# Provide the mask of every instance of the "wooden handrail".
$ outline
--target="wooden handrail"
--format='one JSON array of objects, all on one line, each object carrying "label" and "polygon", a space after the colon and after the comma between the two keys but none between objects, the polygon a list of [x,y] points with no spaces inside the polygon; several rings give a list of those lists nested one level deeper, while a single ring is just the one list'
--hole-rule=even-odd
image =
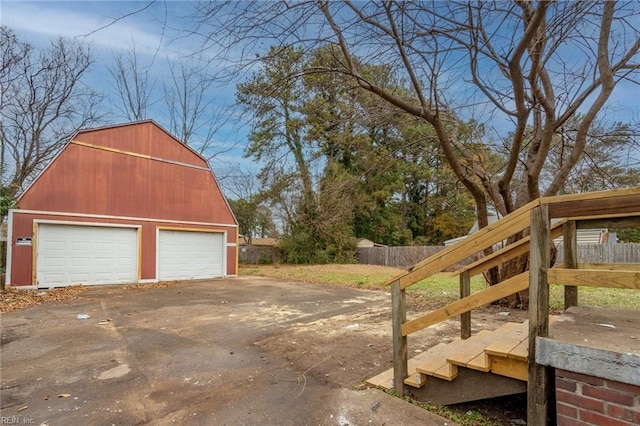
[{"label": "wooden handrail", "polygon": [[498,243],[510,236],[529,228],[529,211],[539,204],[538,200],[527,204],[508,215],[459,242],[418,263],[411,268],[390,279],[384,283],[385,287],[396,281],[400,282],[401,289],[408,287],[444,269],[455,265],[464,259]]},{"label": "wooden handrail", "polygon": [[[530,247],[530,237],[527,236],[518,241],[507,246],[464,267],[454,272],[453,275],[459,275],[467,270],[471,276],[474,276],[489,269],[507,262],[519,256],[529,253]],[[562,227],[567,221],[563,219],[554,224],[551,231],[552,239],[559,238],[562,234]]]},{"label": "wooden handrail", "polygon": [[580,269],[607,270],[614,271],[618,270],[629,271],[640,271],[640,263],[579,263],[576,269]]},{"label": "wooden handrail", "polygon": [[547,277],[549,284],[575,285],[580,286],[627,289],[640,289],[640,271],[611,270],[593,269],[568,269],[552,268],[547,271]]},{"label": "wooden handrail", "polygon": [[[595,215],[599,213],[603,214],[607,214],[611,203],[617,204],[621,201],[626,202],[629,196],[640,196],[640,187],[636,186],[631,188],[611,189],[607,189],[602,191],[584,192],[573,194],[556,195],[539,198],[540,204],[557,205],[567,204],[575,207],[580,203],[586,201],[595,201],[599,202],[602,208],[594,213],[589,213]],[[568,214],[562,217],[581,216],[585,215],[574,209],[572,213]],[[610,213],[616,213],[614,210]],[[636,200],[636,203],[640,200]]]},{"label": "wooden handrail", "polygon": [[525,272],[492,286],[431,312],[419,318],[407,322],[402,325],[402,335],[405,336],[455,316],[457,316],[524,290],[528,288],[528,272]]},{"label": "wooden handrail", "polygon": [[410,268],[385,282],[385,287],[396,281],[400,281],[400,288],[404,289],[432,275],[456,264],[468,257],[480,252],[509,237],[529,227],[529,212],[538,205],[549,205],[550,218],[573,218],[578,221],[582,217],[594,219],[599,216],[606,217],[620,217],[640,215],[640,187],[546,197],[533,201],[459,242],[418,263]]}]

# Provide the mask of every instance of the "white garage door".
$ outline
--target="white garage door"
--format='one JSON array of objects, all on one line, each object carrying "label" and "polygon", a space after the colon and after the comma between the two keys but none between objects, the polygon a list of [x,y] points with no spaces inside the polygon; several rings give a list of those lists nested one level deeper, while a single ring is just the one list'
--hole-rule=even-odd
[{"label": "white garage door", "polygon": [[90,285],[97,284],[129,283],[137,281],[138,270],[137,229],[132,228],[51,224],[38,224],[37,257],[37,283],[39,287],[64,286],[78,284]]},{"label": "white garage door", "polygon": [[222,277],[225,271],[224,264],[224,233],[182,231],[166,230],[160,230],[158,238],[158,279],[162,281],[185,279],[198,279]]}]

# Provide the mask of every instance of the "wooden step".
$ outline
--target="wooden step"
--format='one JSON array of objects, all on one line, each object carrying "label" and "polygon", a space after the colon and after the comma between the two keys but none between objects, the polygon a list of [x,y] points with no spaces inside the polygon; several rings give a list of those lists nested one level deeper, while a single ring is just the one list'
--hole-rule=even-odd
[{"label": "wooden step", "polygon": [[528,320],[523,323],[507,323],[495,331],[496,335],[496,339],[484,349],[486,354],[495,356],[508,357],[509,352],[511,351],[523,341],[528,339]]},{"label": "wooden step", "polygon": [[[492,343],[485,349],[485,353],[490,360],[492,373],[524,381],[528,381],[528,343],[528,321],[525,321],[521,326]],[[549,320],[551,324],[557,320],[558,316],[551,316]]]},{"label": "wooden step", "polygon": [[450,381],[454,379],[457,375],[457,366],[448,362],[447,358],[454,355],[457,351],[457,345],[461,341],[455,341],[448,344],[440,344],[428,350],[426,353],[429,354],[426,358],[416,369],[417,372],[436,377]]},{"label": "wooden step", "polygon": [[489,356],[485,352],[485,348],[504,336],[508,336],[520,333],[521,329],[526,328],[520,323],[509,322],[504,324],[496,330],[492,331],[482,331],[473,336],[468,339],[461,341],[457,344],[458,351],[447,359],[448,361],[456,365],[487,372],[491,370],[491,364]]},{"label": "wooden step", "polygon": [[[427,350],[408,360],[408,377],[403,381],[407,385],[418,389],[426,385],[429,376],[449,381],[454,380],[458,374],[458,367],[463,367],[484,372],[489,372],[499,375],[523,381],[528,379],[527,363],[528,341],[528,320],[523,323],[507,322],[494,331],[483,330],[466,340],[457,340],[447,344],[441,343]],[[393,389],[393,369],[389,369],[369,379],[367,383],[389,389]],[[555,321],[556,317],[551,317],[549,321]]]},{"label": "wooden step", "polygon": [[[408,378],[404,380],[406,384],[413,386],[412,382],[417,385],[413,387],[421,387],[426,381],[426,377],[418,378],[417,379],[416,374],[421,374],[416,372],[416,367],[423,362],[423,360],[430,356],[427,351],[425,351],[412,358],[409,359],[407,364]],[[374,386],[390,389],[394,388],[393,382],[394,376],[393,367],[367,380],[366,382]],[[436,346],[445,346],[443,343]],[[419,385],[421,378],[423,383]]]},{"label": "wooden step", "polygon": [[425,385],[427,381],[427,376],[425,373],[418,371],[418,367],[426,364],[444,350],[449,345],[441,343],[421,353],[408,361],[408,369],[409,375],[404,381],[404,383],[415,388],[419,388]]},{"label": "wooden step", "polygon": [[377,375],[366,380],[366,383],[370,384],[370,385],[387,389],[392,389],[394,388],[393,384],[393,380],[394,374],[393,368],[381,372]]},{"label": "wooden step", "polygon": [[417,371],[417,367],[434,355],[430,351],[435,349],[441,346],[447,346],[441,343],[433,347],[426,351],[422,352],[416,356],[408,360],[408,377],[404,381],[404,383],[410,386],[417,388],[424,386],[427,380],[427,376]]},{"label": "wooden step", "polygon": [[511,358],[499,356],[490,356],[491,360],[491,373],[524,381],[528,381],[528,365],[527,360],[523,361]]},{"label": "wooden step", "polygon": [[413,372],[415,373],[409,375],[404,381],[405,384],[412,387],[417,389],[422,387],[426,384],[427,380],[427,376],[424,374],[416,372]]},{"label": "wooden step", "polygon": [[453,364],[486,372],[490,371],[490,362],[484,355],[484,348],[491,343],[496,338],[492,331],[483,330],[465,340],[460,341],[457,345],[458,350],[447,358],[447,361]]},{"label": "wooden step", "polygon": [[[524,381],[528,381],[528,366],[527,362],[528,340],[528,320],[523,323],[515,325],[510,330],[506,330],[492,343],[485,348],[485,355],[489,359],[492,373]],[[524,359],[522,352],[524,347]],[[515,355],[510,356],[511,352]],[[518,351],[514,350],[518,347]]]}]

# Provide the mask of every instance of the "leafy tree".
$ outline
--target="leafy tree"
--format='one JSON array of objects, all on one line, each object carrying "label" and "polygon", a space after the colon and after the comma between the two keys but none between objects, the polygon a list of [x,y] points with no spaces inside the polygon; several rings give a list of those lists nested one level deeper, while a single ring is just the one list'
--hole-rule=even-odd
[{"label": "leafy tree", "polygon": [[305,138],[307,130],[303,111],[304,93],[301,81],[297,79],[286,79],[287,74],[303,64],[304,58],[303,52],[295,49],[278,49],[272,48],[267,56],[263,58],[263,68],[254,74],[250,80],[238,86],[237,94],[238,102],[256,119],[249,137],[250,143],[246,150],[246,156],[250,156],[263,163],[259,178],[263,186],[262,197],[277,205],[286,213],[283,225],[285,232],[290,238],[283,238],[282,246],[286,260],[296,263],[307,262],[306,258],[300,257],[300,245],[304,246],[310,257],[322,249],[324,242],[318,232],[318,209],[311,168],[312,162],[315,157],[314,149]]},{"label": "leafy tree", "polygon": [[[334,162],[357,182],[352,188],[354,235],[390,245],[409,245],[413,238],[424,237],[431,222],[435,219],[434,209],[428,214],[427,201],[438,190],[439,178],[445,175],[448,166],[438,158],[437,147],[433,142],[434,135],[426,125],[396,108],[380,103],[375,95],[356,89],[348,77],[321,73],[308,73],[303,76],[309,99],[304,103],[310,129],[306,137],[317,145],[327,160]],[[400,81],[392,68],[384,65],[364,65],[360,67],[368,79],[399,93],[406,89],[398,85]],[[326,45],[312,52],[307,68],[314,69],[339,61],[340,50]],[[428,243],[439,244],[449,237],[464,234],[472,222],[473,209],[467,209],[469,217],[441,233],[434,233]],[[446,209],[459,211],[458,207],[450,204]],[[431,176],[434,181],[425,183],[426,176]],[[416,209],[420,204],[424,207],[422,214]]]},{"label": "leafy tree", "polygon": [[264,238],[277,236],[276,228],[271,217],[270,210],[264,206],[260,205],[257,199],[229,199],[228,201],[233,212],[239,224],[239,233],[244,236],[248,244],[251,244],[253,238]]},{"label": "leafy tree", "polygon": [[[263,68],[238,88],[238,101],[257,118],[252,130],[247,155],[264,162],[260,177],[263,187],[262,196],[285,213],[283,224],[285,259],[292,262],[325,262],[329,259],[352,259],[355,237],[363,237],[387,244],[410,244],[413,238],[421,237],[431,243],[441,243],[444,239],[465,233],[472,222],[472,212],[467,199],[462,210],[451,203],[460,201],[459,191],[448,193],[455,185],[445,185],[441,178],[446,176],[451,182],[451,172],[445,162],[434,160],[437,146],[430,142],[434,136],[427,126],[397,109],[380,104],[372,94],[355,89],[348,79],[342,79],[326,74],[301,74],[294,78],[297,69],[311,68],[336,58],[339,52],[331,48],[322,48],[306,54],[299,50],[272,48],[269,55],[263,58]],[[366,67],[367,78],[385,85],[397,85],[397,78],[387,66]],[[451,215],[446,227],[434,233],[436,216],[441,221]],[[321,179],[314,177],[310,170],[323,167]],[[462,221],[458,215],[464,209],[466,217]],[[422,214],[414,213],[419,205],[423,207]]]},{"label": "leafy tree", "polygon": [[303,91],[299,80],[285,78],[288,72],[295,72],[295,68],[301,66],[303,56],[301,51],[294,49],[285,49],[279,50],[272,48],[268,56],[263,59],[264,68],[255,74],[248,82],[238,85],[237,95],[238,101],[247,111],[254,115],[256,120],[249,136],[249,144],[245,154],[265,163],[258,177],[269,192],[278,192],[279,188],[295,185],[300,187],[300,200],[292,200],[300,203],[305,209],[314,210],[314,195],[310,164],[314,154],[304,138],[304,119],[301,113]]},{"label": "leafy tree", "polygon": [[613,230],[617,233],[617,237],[619,241],[627,243],[640,243],[640,228],[619,228]]}]

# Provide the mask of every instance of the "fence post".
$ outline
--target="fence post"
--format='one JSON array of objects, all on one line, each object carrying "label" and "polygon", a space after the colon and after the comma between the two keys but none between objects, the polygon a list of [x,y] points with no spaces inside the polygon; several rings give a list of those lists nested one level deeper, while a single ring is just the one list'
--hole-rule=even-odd
[{"label": "fence post", "polygon": [[547,277],[547,273],[550,257],[550,226],[548,205],[542,204],[531,211],[530,269],[529,286],[530,294],[529,317],[528,364],[527,405],[527,425],[547,425],[548,421],[549,408],[548,404],[549,396],[553,388],[551,384],[551,375],[546,366],[536,364],[536,338],[548,336],[549,316],[549,287]]},{"label": "fence post", "polygon": [[[468,339],[471,335],[471,311],[461,314],[460,318],[461,326],[461,339]],[[470,276],[468,271],[464,271],[460,276],[460,299],[464,298],[470,295]]]},{"label": "fence post", "polygon": [[[563,226],[563,247],[564,267],[567,269],[578,269],[577,243],[577,230],[576,221],[568,221]],[[578,306],[578,286],[564,286],[564,307],[567,309],[572,306]]]},{"label": "fence post", "polygon": [[400,288],[400,282],[396,281],[391,284],[392,306],[392,322],[393,344],[394,389],[400,397],[404,397],[405,389],[404,380],[408,375],[408,358],[407,337],[402,335],[402,325],[406,320],[406,305],[405,290]]}]

